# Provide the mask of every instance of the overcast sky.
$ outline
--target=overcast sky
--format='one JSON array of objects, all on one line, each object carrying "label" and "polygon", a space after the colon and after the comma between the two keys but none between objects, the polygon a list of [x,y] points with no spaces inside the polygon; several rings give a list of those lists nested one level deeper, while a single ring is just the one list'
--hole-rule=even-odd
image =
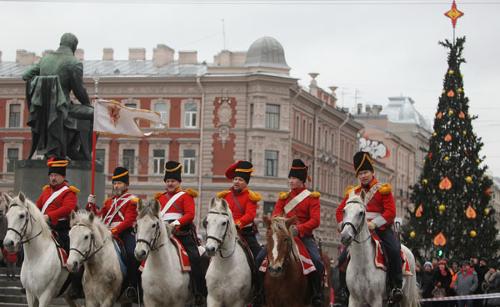
[{"label": "overcast sky", "polygon": [[[143,47],[147,49],[147,58],[151,58],[153,46],[161,42],[176,50],[197,50],[199,61],[212,62],[214,55],[224,48],[222,29],[222,18],[225,22],[226,48],[234,51],[247,50],[253,41],[263,36],[272,36],[282,43],[292,76],[299,78],[302,84],[307,85],[310,80],[308,72],[319,72],[318,83],[325,88],[332,85],[338,86],[339,104],[353,108],[355,90],[360,91],[358,102],[387,105],[387,97],[403,95],[412,97],[416,102],[416,108],[432,122],[442,88],[446,67],[446,50],[438,44],[439,40],[452,37],[451,21],[442,14],[450,8],[451,1],[403,0],[399,1],[379,0],[319,0],[315,1],[291,0],[259,1],[218,0],[211,1],[193,0],[181,2],[172,0],[126,1],[0,1],[0,46],[3,61],[14,61],[16,48],[40,53],[44,50],[57,48],[60,35],[64,32],[73,32],[78,37],[86,59],[101,59],[103,47],[114,47],[115,59],[127,59],[129,47]],[[483,138],[485,145],[481,153],[487,156],[486,162],[495,176],[500,176],[500,100],[497,95],[500,89],[500,0],[458,1],[458,6],[466,15],[458,21],[457,35],[466,35],[467,40],[464,53],[467,63],[462,66],[465,92],[470,99],[470,112],[480,117],[473,124],[476,133]]]}]

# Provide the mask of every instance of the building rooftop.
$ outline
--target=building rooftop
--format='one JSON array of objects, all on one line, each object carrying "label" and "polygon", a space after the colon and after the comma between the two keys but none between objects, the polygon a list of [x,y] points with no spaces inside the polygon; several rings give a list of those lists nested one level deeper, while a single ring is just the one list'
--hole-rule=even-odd
[{"label": "building rooftop", "polygon": [[387,115],[389,121],[397,123],[404,123],[415,124],[424,128],[432,131],[432,127],[430,123],[417,111],[414,105],[414,100],[409,97],[400,96],[402,97],[389,97],[389,104],[381,110],[381,114]]},{"label": "building rooftop", "polygon": [[245,62],[245,66],[250,67],[263,67],[284,68],[288,69],[289,67],[286,62],[283,48],[281,44],[275,39],[271,37],[266,36],[258,39],[250,46],[247,53]]}]

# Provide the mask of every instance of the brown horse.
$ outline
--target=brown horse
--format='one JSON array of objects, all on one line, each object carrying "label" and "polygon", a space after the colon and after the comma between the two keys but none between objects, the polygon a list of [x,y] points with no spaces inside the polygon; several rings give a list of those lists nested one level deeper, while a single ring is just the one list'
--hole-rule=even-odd
[{"label": "brown horse", "polygon": [[275,217],[270,219],[265,215],[264,222],[267,227],[267,252],[268,266],[264,281],[264,286],[266,297],[266,306],[271,307],[280,307],[284,306],[291,307],[308,306],[311,295],[307,278],[302,271],[302,266],[299,259],[298,249],[289,228],[295,222],[296,218]]},{"label": "brown horse", "polygon": [[319,246],[321,258],[324,265],[324,271],[322,283],[323,288],[324,306],[327,307],[332,306],[334,302],[334,295],[332,281],[332,276],[331,259],[328,254],[324,252],[322,248],[322,243],[320,239]]}]

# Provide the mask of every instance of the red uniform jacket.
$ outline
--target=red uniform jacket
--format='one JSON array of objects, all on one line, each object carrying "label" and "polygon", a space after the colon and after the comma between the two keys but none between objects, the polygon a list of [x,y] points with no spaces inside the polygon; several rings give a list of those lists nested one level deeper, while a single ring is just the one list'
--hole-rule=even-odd
[{"label": "red uniform jacket", "polygon": [[[384,228],[389,227],[393,224],[396,214],[396,208],[394,199],[391,190],[391,186],[388,184],[381,184],[377,191],[373,195],[371,199],[367,204],[366,212],[367,210],[367,220],[371,221],[377,225],[377,228],[386,229]],[[341,223],[343,219],[343,210],[350,193],[353,189],[356,194],[360,193],[362,189],[361,185],[353,188],[347,189],[346,195],[336,211],[336,218],[338,223]],[[370,183],[368,188],[364,188],[365,192],[368,192],[372,187],[378,183],[377,179],[374,178]]]},{"label": "red uniform jacket", "polygon": [[126,192],[119,196],[114,196],[106,200],[102,208],[96,214],[101,217],[106,225],[111,229],[114,235],[118,235],[122,232],[134,226],[137,218],[137,208],[138,198],[132,194]]},{"label": "red uniform jacket", "polygon": [[59,220],[69,219],[69,216],[72,211],[76,210],[77,206],[77,198],[76,193],[80,192],[76,187],[67,185],[67,182],[65,182],[53,189],[48,185],[44,186],[41,194],[36,202],[37,206],[41,211],[46,201],[52,194],[65,186],[68,186],[68,189],[63,192],[53,200],[50,204],[46,209],[44,214],[50,218],[50,222],[52,226],[56,226]]},{"label": "red uniform jacket", "polygon": [[[300,237],[312,235],[313,230],[320,226],[320,192],[311,192],[311,194],[303,200],[292,210],[285,216],[289,218],[295,216],[298,218],[297,227]],[[293,199],[297,195],[301,193],[306,188],[301,188],[299,189],[295,189],[289,192],[284,192],[280,193],[279,199],[276,204],[272,214],[274,216],[280,215],[284,214],[284,209],[287,203]]]},{"label": "red uniform jacket", "polygon": [[183,190],[179,188],[176,192],[172,193],[168,192],[160,193],[156,194],[155,197],[160,203],[161,206],[160,211],[163,209],[172,196],[180,192],[186,192],[176,200],[173,204],[165,213],[162,220],[177,220],[181,223],[179,227],[181,227],[192,223],[195,217],[195,205],[194,198],[197,197],[197,192],[191,189]]},{"label": "red uniform jacket", "polygon": [[[261,200],[260,194],[252,191],[248,189],[243,190],[241,193],[237,193],[232,189],[224,191],[218,193],[217,197],[225,199],[228,203],[233,216],[234,221],[236,225],[239,229],[252,225],[256,216],[257,202]],[[234,199],[236,198],[240,206],[237,205]]]}]

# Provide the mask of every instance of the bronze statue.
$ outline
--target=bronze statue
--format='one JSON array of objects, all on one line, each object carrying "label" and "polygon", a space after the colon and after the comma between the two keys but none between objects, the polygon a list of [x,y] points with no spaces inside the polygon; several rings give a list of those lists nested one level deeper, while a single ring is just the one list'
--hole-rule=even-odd
[{"label": "bronze statue", "polygon": [[[93,108],[83,82],[83,65],[74,55],[78,42],[77,37],[69,32],[62,35],[59,48],[55,52],[51,52],[43,57],[39,62],[31,67],[23,74],[23,78],[26,82],[26,97],[30,114],[28,122],[32,132],[32,145],[29,157],[30,159],[37,150],[47,157],[52,156],[68,157],[73,160],[91,160],[91,139],[93,119]],[[74,103],[70,98],[71,91],[80,103]]]}]

